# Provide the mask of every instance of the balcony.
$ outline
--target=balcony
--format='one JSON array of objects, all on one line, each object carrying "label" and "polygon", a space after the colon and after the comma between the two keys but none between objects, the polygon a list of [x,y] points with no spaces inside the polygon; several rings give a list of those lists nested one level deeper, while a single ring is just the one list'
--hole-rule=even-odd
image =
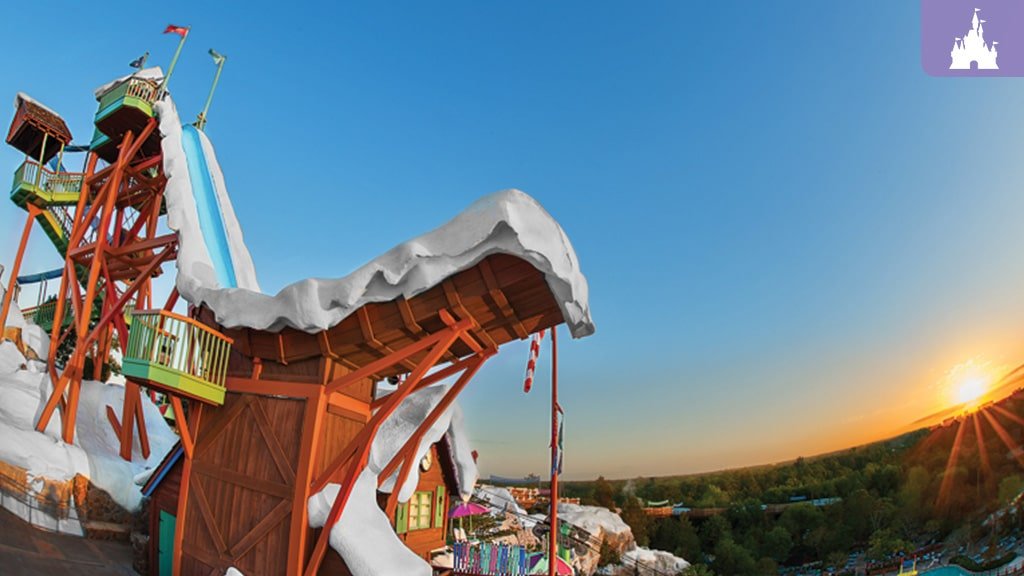
[{"label": "balcony", "polygon": [[232,340],[212,329],[189,318],[163,310],[133,311],[128,343],[123,356],[122,369],[124,375],[144,385],[214,405],[222,405],[224,400],[227,364]]},{"label": "balcony", "polygon": [[55,172],[45,167],[41,167],[35,160],[26,160],[15,173],[11,196],[13,202],[23,208],[30,203],[42,208],[58,205],[75,205],[78,201],[83,181],[83,173]]},{"label": "balcony", "polygon": [[[158,84],[151,80],[137,77],[131,77],[110,89],[100,97],[99,108],[95,118],[95,124],[98,131],[110,139],[106,142],[98,142],[98,138],[94,136],[92,148],[97,150],[97,145],[114,147],[103,149],[108,153],[99,155],[109,162],[117,157],[117,146],[128,131],[138,134],[154,116],[153,106],[159,89]],[[141,148],[146,157],[160,152],[159,134],[155,131]]]}]

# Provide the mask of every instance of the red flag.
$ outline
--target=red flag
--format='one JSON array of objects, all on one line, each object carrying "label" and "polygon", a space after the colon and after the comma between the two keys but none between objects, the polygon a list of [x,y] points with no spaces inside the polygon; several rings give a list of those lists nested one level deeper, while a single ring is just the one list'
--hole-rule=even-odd
[{"label": "red flag", "polygon": [[189,27],[183,27],[172,25],[168,25],[163,33],[166,34],[172,33],[177,34],[183,38],[187,35],[189,31]]}]

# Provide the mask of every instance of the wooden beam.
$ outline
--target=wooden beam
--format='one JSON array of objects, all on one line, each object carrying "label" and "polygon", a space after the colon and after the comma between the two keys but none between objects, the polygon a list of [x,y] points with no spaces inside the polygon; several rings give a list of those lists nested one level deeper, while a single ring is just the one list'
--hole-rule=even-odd
[{"label": "wooden beam", "polygon": [[[460,318],[472,320],[473,326],[468,332],[483,342],[484,346],[494,349],[498,347],[497,343],[491,338],[487,331],[482,328],[468,309],[464,306],[451,278],[446,278],[442,283],[442,285],[446,300],[454,313]],[[479,352],[482,347],[469,337],[462,340],[475,351]]]},{"label": "wooden beam", "polygon": [[286,484],[294,484],[295,480],[295,472],[283,450],[278,442],[271,423],[262,406],[262,400],[258,398],[250,403],[250,409],[255,417],[253,419],[267,446],[272,460],[284,480]]},{"label": "wooden beam", "polygon": [[193,463],[193,471],[197,474],[219,481],[231,484],[270,495],[278,498],[289,499],[294,496],[293,486],[286,484],[261,479],[201,461]]},{"label": "wooden beam", "polygon": [[289,548],[287,569],[289,574],[297,575],[303,572],[307,546],[307,539],[309,531],[308,520],[308,502],[311,495],[310,483],[313,475],[313,462],[319,451],[325,404],[327,396],[322,387],[318,387],[318,395],[305,401],[299,459],[297,465],[298,473],[293,495],[291,524],[289,530]]},{"label": "wooden beam", "polygon": [[399,477],[389,498],[389,509],[391,509],[391,501],[395,500],[415,464],[411,460],[418,450],[426,433],[449,408],[456,398],[488,359],[495,354],[496,349],[484,354],[474,357],[459,378],[446,393],[439,403],[435,406],[413,435],[409,438],[386,466],[378,479],[378,487],[394,473],[401,462],[405,461]]},{"label": "wooden beam", "polygon": [[218,552],[222,554],[228,552],[228,546],[217,525],[215,517],[199,478],[195,478],[193,481],[192,491],[196,504],[199,509],[203,522],[206,526],[209,533]]},{"label": "wooden beam", "polygon": [[[231,392],[269,396],[281,396],[293,398],[309,398],[318,394],[321,387],[315,384],[306,384],[300,383],[262,379],[258,378],[243,378],[230,376],[226,377],[226,389]],[[254,364],[254,372],[262,372],[262,364]]]},{"label": "wooden beam", "polygon": [[[361,332],[366,345],[376,352],[386,356],[393,354],[394,350],[381,342],[375,337],[367,309],[368,305],[360,307],[356,312]],[[400,361],[401,365],[410,370],[415,369],[415,363],[408,358]]]},{"label": "wooden beam", "polygon": [[472,321],[467,319],[454,322],[448,329],[437,332],[402,349],[390,355],[370,363],[353,372],[334,380],[326,386],[326,391],[330,393],[352,384],[392,366],[404,359],[408,358],[433,346],[439,342],[447,340],[453,333],[457,335],[472,326]]},{"label": "wooden beam", "polygon": [[[429,369],[440,359],[443,354],[458,338],[465,328],[461,322],[439,333],[441,335],[410,375],[405,386],[401,387],[389,397],[389,401],[380,409],[363,429],[365,441],[356,449],[358,456],[353,465],[349,467],[341,484],[341,489],[331,508],[321,533],[315,545],[310,562],[306,567],[305,576],[313,576],[319,568],[324,556],[331,529],[338,519],[350,495],[357,476],[365,468],[372,443],[380,426],[413,390]],[[421,341],[385,359],[392,359],[392,364],[397,363],[404,352],[409,349],[416,348]],[[325,476],[329,478],[338,468],[345,464],[344,460],[334,469],[325,470]],[[425,341],[433,340],[432,336]]]},{"label": "wooden beam", "polygon": [[521,339],[525,339],[529,336],[529,332],[525,329],[500,286],[491,266],[486,258],[478,264],[483,278],[489,294],[504,318],[509,322],[517,336]]},{"label": "wooden beam", "polygon": [[327,409],[333,413],[333,409],[340,411],[347,417],[366,422],[371,416],[371,404],[356,399],[339,392],[331,394],[327,397]]},{"label": "wooden beam", "polygon": [[180,398],[176,395],[170,393],[170,398],[173,411],[179,429],[181,441],[185,453],[188,458],[193,458],[195,446],[192,433],[189,429],[186,418]]}]

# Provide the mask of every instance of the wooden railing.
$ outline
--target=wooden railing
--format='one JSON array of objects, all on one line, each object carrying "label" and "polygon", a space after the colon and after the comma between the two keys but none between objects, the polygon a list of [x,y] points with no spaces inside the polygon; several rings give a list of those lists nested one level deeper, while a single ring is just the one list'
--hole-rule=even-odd
[{"label": "wooden railing", "polygon": [[136,97],[144,100],[151,104],[155,101],[157,89],[157,85],[149,80],[141,78],[132,78],[128,80],[128,84],[125,95],[131,97]]},{"label": "wooden railing", "polygon": [[22,183],[34,186],[51,193],[61,193],[80,194],[84,177],[83,173],[63,172],[55,172],[45,167],[40,167],[37,161],[28,159],[19,167],[15,174],[15,187]]},{"label": "wooden railing", "polygon": [[[52,327],[57,305],[57,300],[49,300],[34,307],[24,309],[22,312],[25,319],[32,321],[34,324],[48,330]],[[73,320],[72,309],[69,299],[65,305],[65,313],[62,322],[62,328],[69,326]]]},{"label": "wooden railing", "polygon": [[225,386],[227,364],[232,340],[216,331],[192,319],[162,310],[133,311],[129,338],[124,357],[155,365],[203,380],[221,388]]}]

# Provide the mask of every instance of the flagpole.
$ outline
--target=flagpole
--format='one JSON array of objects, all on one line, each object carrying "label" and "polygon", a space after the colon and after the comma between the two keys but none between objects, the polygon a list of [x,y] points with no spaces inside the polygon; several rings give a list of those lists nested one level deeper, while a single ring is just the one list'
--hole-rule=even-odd
[{"label": "flagpole", "polygon": [[198,116],[195,125],[199,130],[203,130],[207,121],[207,114],[212,101],[213,96],[221,75],[222,69],[227,57],[221,56],[218,62],[215,77],[203,109]]},{"label": "flagpole", "polygon": [[190,27],[185,27],[186,33],[182,35],[168,70],[160,85],[158,92],[158,96],[162,94],[165,90],[171,76],[172,75],[178,60],[184,44],[187,38]]},{"label": "flagpole", "polygon": [[557,326],[551,328],[552,369],[551,380],[552,389],[551,412],[552,425],[551,448],[552,461],[550,491],[551,510],[550,515],[550,527],[548,549],[548,576],[557,576],[557,559],[559,530],[557,516],[558,490],[558,461],[559,457],[558,434],[558,415],[560,408],[558,402],[558,365],[557,342]]}]

